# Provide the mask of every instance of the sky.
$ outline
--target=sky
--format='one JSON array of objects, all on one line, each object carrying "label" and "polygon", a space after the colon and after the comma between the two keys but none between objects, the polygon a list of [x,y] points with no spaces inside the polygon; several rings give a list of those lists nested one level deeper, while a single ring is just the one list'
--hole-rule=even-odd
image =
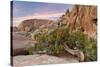
[{"label": "sky", "polygon": [[18,25],[21,21],[28,19],[46,19],[55,20],[65,13],[67,9],[70,9],[74,6],[70,4],[64,4],[50,3],[35,2],[31,2],[19,1],[13,1],[13,23],[14,25]]}]

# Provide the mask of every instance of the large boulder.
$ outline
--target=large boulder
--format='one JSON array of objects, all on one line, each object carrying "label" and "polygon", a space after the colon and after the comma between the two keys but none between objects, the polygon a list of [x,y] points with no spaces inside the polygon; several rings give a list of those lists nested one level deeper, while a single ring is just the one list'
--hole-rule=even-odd
[{"label": "large boulder", "polygon": [[[13,37],[12,44],[12,48],[11,46],[12,52],[12,56],[19,55],[27,55],[28,53],[27,49],[30,47],[34,46],[34,41],[33,41],[29,38],[27,38],[27,37],[23,35],[24,33],[23,34],[21,33],[15,32],[14,34],[13,32],[12,39]],[[25,33],[25,34],[26,34],[27,33]]]},{"label": "large boulder", "polygon": [[78,59],[70,55],[68,57],[68,55],[65,57],[60,57],[48,55],[42,54],[44,55],[40,55],[36,54],[38,55],[30,55],[24,56],[22,55],[18,56],[14,56],[13,59],[13,66],[16,66],[14,67],[19,66],[30,66],[44,64],[55,64],[68,63],[77,63],[80,61],[76,60]]}]

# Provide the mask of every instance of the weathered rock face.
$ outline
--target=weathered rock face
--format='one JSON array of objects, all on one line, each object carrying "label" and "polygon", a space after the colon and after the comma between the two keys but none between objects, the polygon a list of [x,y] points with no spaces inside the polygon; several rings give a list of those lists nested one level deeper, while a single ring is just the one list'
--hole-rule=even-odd
[{"label": "weathered rock face", "polygon": [[68,9],[65,14],[61,17],[61,24],[65,25],[70,28],[71,31],[74,31],[79,29],[90,36],[91,37],[95,38],[96,37],[97,29],[97,7],[96,6],[84,5],[75,5],[70,12]]},{"label": "weathered rock face", "polygon": [[30,19],[22,21],[19,25],[18,28],[20,31],[24,31],[28,32],[29,31],[34,31],[34,30],[39,28],[39,26],[47,24],[50,20],[38,19]]}]

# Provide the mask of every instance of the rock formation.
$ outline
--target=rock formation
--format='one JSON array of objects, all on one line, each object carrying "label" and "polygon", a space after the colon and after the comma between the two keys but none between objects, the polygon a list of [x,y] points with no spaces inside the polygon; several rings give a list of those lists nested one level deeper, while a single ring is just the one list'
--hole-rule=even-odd
[{"label": "rock formation", "polygon": [[75,5],[70,12],[68,9],[65,14],[61,16],[63,17],[60,18],[60,21],[61,25],[66,25],[68,28],[69,26],[69,28],[71,31],[80,30],[82,31],[90,37],[96,38],[97,31],[96,33],[97,29],[97,7],[96,6],[84,5]]},{"label": "rock formation", "polygon": [[24,31],[29,32],[30,31],[34,31],[34,30],[39,28],[39,26],[47,24],[50,20],[42,19],[27,19],[29,20],[25,20],[21,22],[18,26],[18,28],[20,31]]}]

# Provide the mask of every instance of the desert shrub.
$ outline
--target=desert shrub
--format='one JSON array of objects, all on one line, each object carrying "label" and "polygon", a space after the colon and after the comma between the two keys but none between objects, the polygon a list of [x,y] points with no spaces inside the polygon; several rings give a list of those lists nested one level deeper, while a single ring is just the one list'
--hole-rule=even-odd
[{"label": "desert shrub", "polygon": [[[35,39],[39,43],[35,45],[35,47],[33,48],[35,51],[41,50],[42,51],[42,50],[46,50],[49,54],[59,54],[59,53],[62,53],[64,49],[63,49],[63,45],[65,40],[67,39],[68,36],[69,36],[69,30],[67,28],[58,28],[53,30],[53,31],[51,31],[50,33],[39,33],[34,36]],[[41,49],[43,49],[41,50]],[[47,48],[47,49],[46,49]]]},{"label": "desert shrub", "polygon": [[64,48],[63,47],[65,46],[62,46],[66,43],[67,46],[68,44],[69,48],[73,49],[77,49],[81,51],[85,54],[85,61],[93,61],[97,59],[97,53],[96,55],[97,50],[96,52],[97,47],[96,44],[96,40],[92,39],[93,38],[88,38],[88,36],[84,34],[84,33],[80,31],[72,32],[70,33],[68,28],[62,27],[55,29],[49,33],[43,33],[39,34],[41,33],[35,35],[35,38],[38,43],[38,44],[35,45],[34,50],[35,51],[37,51],[42,50],[40,51],[46,50],[48,54],[59,54],[64,52]]},{"label": "desert shrub", "polygon": [[76,31],[76,32],[70,34],[70,35],[66,43],[67,43],[68,46],[72,49],[78,49],[82,51],[85,55],[85,61],[96,61],[97,59],[97,45],[96,40],[92,39],[93,38],[88,38],[88,36],[84,34],[84,33],[80,31]]},{"label": "desert shrub", "polygon": [[49,48],[50,51],[51,49],[52,54],[59,54],[63,52],[64,50],[63,45],[69,35],[69,30],[66,28],[58,28],[56,29],[50,33],[48,35],[48,40],[49,44],[51,44]]}]

